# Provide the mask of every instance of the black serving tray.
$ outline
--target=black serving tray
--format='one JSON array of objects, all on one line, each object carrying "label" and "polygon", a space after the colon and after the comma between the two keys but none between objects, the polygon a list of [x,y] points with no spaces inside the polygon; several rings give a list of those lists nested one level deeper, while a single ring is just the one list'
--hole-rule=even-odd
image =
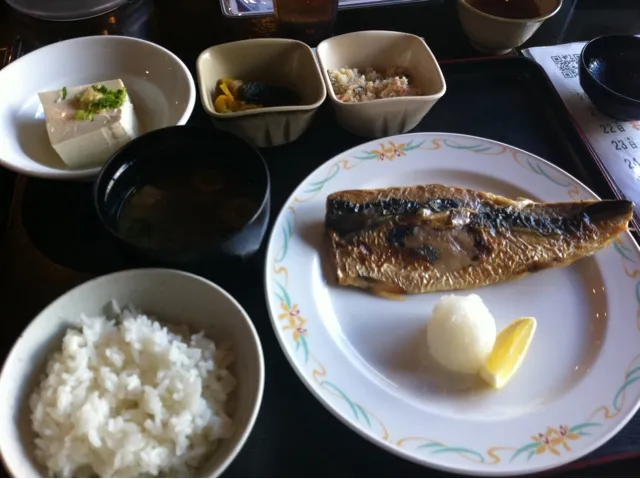
[{"label": "black serving tray", "polygon": [[[264,244],[259,254],[246,264],[232,271],[209,271],[204,274],[223,286],[243,305],[254,321],[262,342],[266,361],[266,387],[261,412],[247,444],[224,475],[235,477],[393,477],[449,475],[431,471],[388,454],[362,439],[339,422],[306,390],[287,362],[274,335],[265,304],[263,288]],[[0,337],[0,362],[31,318],[52,300],[70,288],[94,276],[134,266],[120,257],[99,225],[91,204],[91,184],[48,181],[18,177],[12,199],[8,226],[0,253],[0,296],[3,333]],[[454,132],[475,135],[507,143],[531,152],[554,163],[578,178],[603,198],[614,198],[613,193],[574,126],[562,102],[542,69],[534,62],[521,56],[501,59],[474,60],[442,63],[448,91],[414,131]],[[339,128],[328,105],[323,105],[309,130],[295,143],[263,151],[272,176],[272,211],[277,212],[294,188],[315,168],[338,153],[366,141]],[[636,418],[613,439],[574,467],[640,454],[640,419]],[[189,123],[212,126],[198,104]]]}]

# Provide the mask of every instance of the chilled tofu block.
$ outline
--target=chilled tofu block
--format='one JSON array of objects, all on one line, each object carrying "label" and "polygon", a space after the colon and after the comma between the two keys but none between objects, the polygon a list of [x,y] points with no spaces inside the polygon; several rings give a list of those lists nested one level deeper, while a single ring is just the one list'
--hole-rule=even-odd
[{"label": "chilled tofu block", "polygon": [[53,91],[39,93],[39,98],[43,107],[49,139],[53,147],[67,166],[71,168],[77,168],[101,165],[117,150],[140,134],[139,127],[135,112],[124,85],[120,78],[88,85],[66,87]]}]

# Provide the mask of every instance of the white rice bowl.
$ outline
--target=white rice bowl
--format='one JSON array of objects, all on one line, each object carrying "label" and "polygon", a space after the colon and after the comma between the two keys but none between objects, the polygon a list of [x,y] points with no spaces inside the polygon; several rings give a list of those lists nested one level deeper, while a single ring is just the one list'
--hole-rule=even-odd
[{"label": "white rice bowl", "polygon": [[[248,316],[230,296],[212,283],[193,275],[172,270],[144,269],[111,274],[88,282],[63,295],[35,318],[14,346],[0,375],[0,394],[3,398],[0,414],[4,434],[0,435],[0,451],[5,468],[13,477],[41,477],[49,475],[136,477],[164,476],[217,477],[238,453],[253,426],[261,400],[264,381],[264,366],[258,336]],[[110,298],[117,298],[118,303],[138,307],[119,310]]]},{"label": "white rice bowl", "polygon": [[61,349],[52,356],[47,365],[45,377],[30,398],[32,427],[36,433],[36,458],[47,467],[49,474],[58,477],[84,477],[97,475],[101,477],[188,476],[217,445],[217,440],[229,437],[232,431],[232,421],[225,412],[228,397],[237,382],[226,368],[232,360],[232,351],[218,347],[201,333],[190,335],[188,330],[179,335],[130,306],[122,310],[114,300],[111,315],[92,318],[81,315],[78,327],[67,330],[62,342]]}]

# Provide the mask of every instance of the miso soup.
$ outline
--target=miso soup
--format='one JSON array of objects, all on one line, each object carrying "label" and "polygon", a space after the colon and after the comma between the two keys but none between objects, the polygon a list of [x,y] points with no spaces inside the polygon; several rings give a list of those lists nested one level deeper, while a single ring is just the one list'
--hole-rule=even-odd
[{"label": "miso soup", "polygon": [[219,170],[201,168],[161,175],[133,190],[125,199],[120,208],[117,221],[117,233],[136,246],[159,250],[178,250],[201,249],[212,246],[225,237],[239,230],[249,222],[259,209],[261,202],[251,184],[239,178]]}]

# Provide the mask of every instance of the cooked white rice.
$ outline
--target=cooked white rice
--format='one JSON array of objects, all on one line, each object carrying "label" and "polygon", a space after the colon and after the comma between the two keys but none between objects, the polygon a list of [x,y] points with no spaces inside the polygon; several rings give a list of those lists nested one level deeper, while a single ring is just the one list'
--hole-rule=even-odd
[{"label": "cooked white rice", "polygon": [[348,103],[354,103],[370,101],[385,98],[405,96],[417,96],[422,94],[419,89],[413,87],[410,83],[410,78],[403,68],[397,67],[388,67],[384,75],[369,67],[362,73],[356,68],[349,68],[345,67],[337,70],[327,70],[333,90],[339,100]]},{"label": "cooked white rice", "polygon": [[36,435],[36,455],[51,475],[67,477],[85,477],[98,475],[102,477],[169,476],[193,476],[193,471],[217,445],[217,440],[229,436],[232,431],[232,422],[225,412],[228,396],[237,383],[227,369],[232,357],[229,348],[219,348],[201,333],[193,335],[172,332],[153,319],[130,308],[121,311],[114,301],[110,317],[82,318],[78,327],[69,329],[64,337],[61,351],[55,353],[48,363],[45,377],[31,397],[32,425]]}]

